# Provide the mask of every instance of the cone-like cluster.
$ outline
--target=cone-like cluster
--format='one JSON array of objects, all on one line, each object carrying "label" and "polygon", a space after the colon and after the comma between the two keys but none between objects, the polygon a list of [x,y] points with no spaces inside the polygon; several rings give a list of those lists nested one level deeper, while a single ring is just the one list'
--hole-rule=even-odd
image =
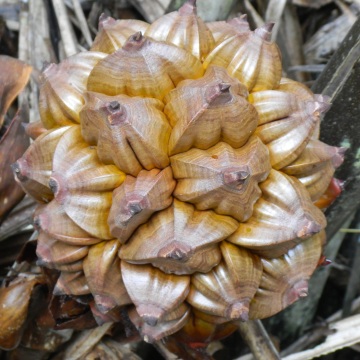
[{"label": "cone-like cluster", "polygon": [[206,24],[197,16],[194,1],[189,1],[178,11],[165,15],[150,25],[141,21],[101,18],[99,32],[90,51],[75,55],[57,65],[51,64],[44,70],[40,98],[41,126],[47,129],[13,166],[17,179],[28,193],[41,203],[36,211],[34,223],[39,232],[37,251],[39,265],[60,271],[60,275],[53,291],[54,295],[66,294],[73,297],[90,294],[95,302],[94,317],[103,319],[125,305],[130,318],[146,340],[153,341],[182,330],[182,337],[194,333],[194,326],[217,326],[236,320],[259,319],[271,316],[307,294],[307,282],[321,258],[326,221],[322,211],[313,204],[322,197],[343,157],[342,149],[329,146],[318,140],[321,116],[329,107],[328,98],[313,93],[301,84],[281,77],[281,57],[277,46],[271,42],[271,23],[251,32],[244,16],[227,22]]}]

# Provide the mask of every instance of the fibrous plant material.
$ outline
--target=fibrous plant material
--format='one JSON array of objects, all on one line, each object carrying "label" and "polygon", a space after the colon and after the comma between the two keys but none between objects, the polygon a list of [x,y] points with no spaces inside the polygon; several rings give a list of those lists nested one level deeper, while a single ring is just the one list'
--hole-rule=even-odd
[{"label": "fibrous plant material", "polygon": [[11,122],[7,119],[8,111],[13,102],[26,85],[29,79],[32,69],[30,66],[19,60],[5,55],[0,55],[0,150],[0,223],[6,214],[21,200],[24,195],[22,190],[14,180],[10,166],[26,149],[29,145],[29,140],[21,123],[27,123],[28,112],[26,106],[21,106],[16,115]]},{"label": "fibrous plant material", "polygon": [[322,211],[313,203],[322,197],[343,157],[343,150],[323,144],[318,140],[320,119],[329,106],[327,97],[313,94],[302,85],[281,77],[281,56],[276,45],[270,41],[272,23],[251,32],[244,18],[207,26],[196,14],[196,3],[189,0],[176,12],[166,15],[150,25],[139,21],[100,18],[100,31],[90,51],[72,56],[58,65],[53,64],[44,70],[40,99],[40,110],[43,126],[48,130],[37,138],[26,153],[13,166],[16,177],[26,191],[41,203],[35,215],[35,224],[39,232],[37,251],[39,265],[60,271],[52,296],[85,297],[98,324],[124,319],[117,314],[124,309],[145,340],[154,342],[170,334],[187,343],[203,344],[235,331],[234,321],[269,317],[307,294],[307,282],[321,259],[326,221]]}]

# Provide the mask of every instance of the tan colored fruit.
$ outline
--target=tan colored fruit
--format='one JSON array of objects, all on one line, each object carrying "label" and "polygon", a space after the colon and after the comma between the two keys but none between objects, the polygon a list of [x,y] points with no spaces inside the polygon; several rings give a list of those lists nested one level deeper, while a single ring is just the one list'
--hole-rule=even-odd
[{"label": "tan colored fruit", "polygon": [[209,341],[215,336],[224,336],[234,330],[231,321],[263,318],[275,314],[307,293],[307,281],[318,265],[324,243],[325,216],[313,203],[322,197],[331,181],[334,171],[343,161],[343,150],[318,141],[320,119],[329,106],[327,97],[313,94],[303,85],[281,77],[281,56],[276,45],[270,41],[272,23],[251,32],[245,17],[207,25],[197,17],[195,1],[188,0],[179,11],[165,15],[151,25],[138,21],[101,18],[99,32],[91,50],[71,57],[58,65],[51,65],[44,71],[40,99],[41,120],[47,131],[38,137],[24,155],[13,167],[18,181],[28,193],[41,203],[35,215],[35,223],[39,231],[37,252],[40,265],[61,271],[53,295],[90,296],[93,300],[92,311],[99,324],[126,307],[129,317],[146,340],[153,341],[175,333],[184,341]]}]

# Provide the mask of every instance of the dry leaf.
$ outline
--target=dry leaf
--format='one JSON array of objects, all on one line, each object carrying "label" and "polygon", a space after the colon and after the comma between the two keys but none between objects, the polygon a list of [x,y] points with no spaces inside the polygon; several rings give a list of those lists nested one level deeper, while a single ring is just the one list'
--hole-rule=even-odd
[{"label": "dry leaf", "polygon": [[28,81],[32,69],[30,66],[19,60],[8,56],[0,55],[0,66],[1,70],[0,75],[0,129],[3,124],[6,112],[13,101],[23,89]]},{"label": "dry leaf", "polygon": [[21,108],[13,119],[9,127],[0,141],[0,200],[0,218],[19,202],[25,194],[19,185],[15,182],[12,170],[10,166],[13,163],[23,154],[30,143],[21,122],[27,121],[28,114],[27,110]]}]

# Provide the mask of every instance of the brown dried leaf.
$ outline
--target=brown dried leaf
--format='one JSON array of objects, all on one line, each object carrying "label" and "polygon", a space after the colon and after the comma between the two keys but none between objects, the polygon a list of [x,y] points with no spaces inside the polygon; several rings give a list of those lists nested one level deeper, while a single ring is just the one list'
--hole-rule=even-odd
[{"label": "brown dried leaf", "polygon": [[297,5],[307,7],[318,9],[323,6],[333,2],[333,0],[293,0],[292,2]]},{"label": "brown dried leaf", "polygon": [[[27,120],[28,113],[25,109],[21,109],[16,115],[10,124],[9,127],[0,141],[0,189],[0,218],[21,200],[24,195],[24,193],[20,186],[16,183],[10,165],[16,161],[24,152],[29,145],[29,140],[21,124]],[[1,74],[0,76],[0,88],[1,86]],[[0,101],[0,112],[1,110],[1,99]]]},{"label": "brown dried leaf", "polygon": [[[62,331],[58,331],[53,329],[54,324],[48,323],[43,323],[43,319],[44,315],[51,317],[45,303],[44,308],[45,312],[32,321],[26,328],[21,341],[21,345],[29,349],[34,350],[51,352],[55,352],[62,344],[68,341],[71,337],[73,333],[73,329],[67,329]],[[25,358],[25,356],[21,358]]]},{"label": "brown dried leaf", "polygon": [[114,324],[110,323],[105,324],[92,330],[86,330],[81,332],[77,338],[69,344],[65,351],[63,359],[71,359],[75,360],[83,358],[101,339],[111,327]]},{"label": "brown dried leaf", "polygon": [[349,12],[338,17],[322,26],[304,45],[305,56],[307,64],[322,63],[330,58],[332,54],[336,51],[356,20],[356,16],[349,11]]},{"label": "brown dried leaf", "polygon": [[88,296],[75,296],[61,295],[59,296],[53,296],[50,303],[49,307],[51,314],[55,321],[55,329],[59,330],[62,329],[69,329],[82,330],[92,328],[98,326],[94,318],[89,306],[87,302],[89,298]]},{"label": "brown dried leaf", "polygon": [[141,358],[137,355],[127,346],[119,343],[111,339],[103,339],[94,347],[92,351],[83,357],[82,359],[87,360],[105,359],[110,360],[141,360]]},{"label": "brown dried leaf", "polygon": [[5,115],[12,102],[23,89],[28,81],[32,70],[31,66],[30,66],[19,60],[8,56],[0,55],[0,66],[1,70],[0,75],[0,129],[3,124]]},{"label": "brown dried leaf", "polygon": [[0,289],[0,306],[1,310],[0,315],[0,322],[1,326],[0,331],[0,348],[9,350],[15,348],[19,343],[21,339],[28,313],[30,300],[34,287],[39,284],[40,280],[38,277],[33,276],[28,278],[24,277],[15,281],[7,287]]}]

